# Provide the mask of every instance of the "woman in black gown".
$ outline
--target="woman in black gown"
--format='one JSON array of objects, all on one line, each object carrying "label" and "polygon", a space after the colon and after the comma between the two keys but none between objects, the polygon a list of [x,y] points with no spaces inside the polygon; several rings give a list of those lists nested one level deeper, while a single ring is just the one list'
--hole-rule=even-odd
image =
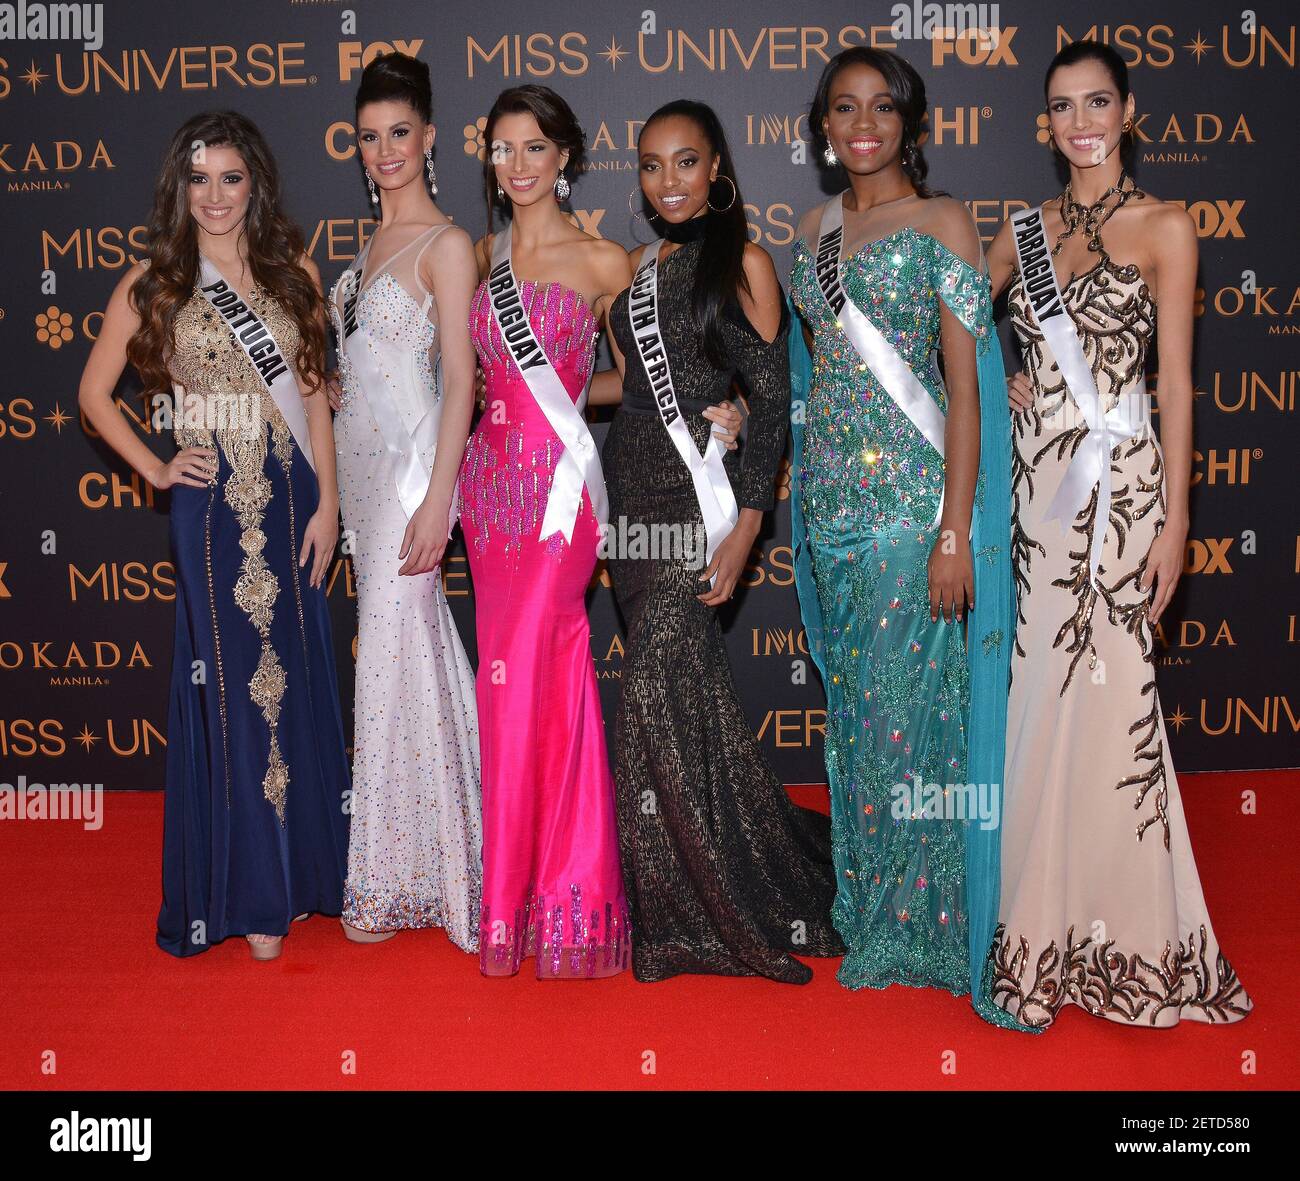
[{"label": "woman in black gown", "polygon": [[[625,544],[611,553],[610,570],[628,631],[614,746],[621,862],[631,914],[634,974],[641,981],[661,980],[681,973],[763,976],[805,984],[813,973],[790,953],[828,957],[844,950],[829,920],[835,886],[827,818],[794,806],[765,760],[737,700],[715,608],[730,598],[773,496],[789,410],[788,317],[771,258],[747,239],[745,220],[723,131],[711,108],[681,100],[660,108],[644,126],[638,144],[642,194],[653,211],[649,224],[669,240],[651,244],[657,263],[614,301],[610,318],[616,359],[624,375],[622,404],[603,447],[613,541],[648,540],[649,557]],[[737,373],[747,389],[752,412],[742,465],[718,452],[714,477],[730,487],[707,506],[668,427],[686,428],[698,462],[714,445],[702,409],[725,400]],[[706,517],[731,498],[735,524],[704,561]],[[661,339],[678,414],[664,406],[664,367],[656,364],[655,341]],[[657,291],[658,326],[647,341],[644,310],[647,284]],[[639,247],[631,257],[635,269],[648,260]]]}]

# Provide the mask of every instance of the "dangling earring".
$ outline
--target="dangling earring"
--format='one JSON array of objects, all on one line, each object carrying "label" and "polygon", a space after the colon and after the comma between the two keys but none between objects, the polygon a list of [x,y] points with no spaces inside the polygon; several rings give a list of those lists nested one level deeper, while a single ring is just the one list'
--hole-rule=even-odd
[{"label": "dangling earring", "polygon": [[438,191],[436,180],[431,147],[425,151],[426,169],[431,195],[436,195]]},{"label": "dangling earring", "polygon": [[364,170],[367,184],[369,191],[369,198],[372,204],[378,206],[379,199],[375,184],[368,170]]},{"label": "dangling earring", "polygon": [[562,202],[568,199],[571,191],[571,187],[569,181],[561,171],[557,176],[554,186],[555,197],[558,202]]},{"label": "dangling earring", "polygon": [[905,143],[902,152],[903,165],[907,169],[911,169],[915,167],[916,161],[916,145],[910,141]]},{"label": "dangling earring", "polygon": [[503,200],[505,196],[504,192],[498,181],[496,188],[496,193],[498,200]]},{"label": "dangling earring", "polygon": [[733,190],[732,196],[727,206],[720,208],[714,207],[706,196],[706,203],[709,209],[715,213],[719,213],[727,211],[734,205],[738,195],[738,192],[735,184],[730,177],[724,175],[714,179],[720,179],[727,180]]},{"label": "dangling earring", "polygon": [[828,142],[823,154],[824,160],[827,166],[833,167],[839,164],[839,159],[833,146]]}]

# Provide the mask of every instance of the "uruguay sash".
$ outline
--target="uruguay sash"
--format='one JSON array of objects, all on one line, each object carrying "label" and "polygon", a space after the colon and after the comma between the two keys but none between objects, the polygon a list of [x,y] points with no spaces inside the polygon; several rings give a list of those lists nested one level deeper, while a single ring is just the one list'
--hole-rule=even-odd
[{"label": "uruguay sash", "polygon": [[303,455],[314,471],[315,466],[303,401],[291,358],[285,358],[265,323],[238,295],[209,259],[200,254],[200,290],[202,295],[223,317],[238,343],[261,377]]},{"label": "uruguay sash", "polygon": [[585,483],[602,536],[608,521],[606,490],[596,447],[583,414],[588,392],[584,389],[576,403],[571,399],[535,334],[524,311],[511,261],[512,225],[494,237],[488,284],[492,311],[497,327],[535,401],[564,447],[555,469],[539,537],[544,538],[558,531],[571,543]]},{"label": "uruguay sash", "polygon": [[711,560],[717,548],[735,526],[739,510],[723,463],[723,450],[711,432],[702,457],[696,447],[679,405],[658,320],[657,290],[660,238],[646,246],[629,291],[629,316],[639,354],[650,384],[661,419],[677,452],[687,467],[693,483],[706,534],[706,567]]},{"label": "uruguay sash", "polygon": [[868,367],[894,402],[932,446],[943,456],[946,419],[944,413],[904,359],[871,321],[844,292],[839,273],[843,241],[842,195],[828,201],[823,209],[816,252],[816,272],[818,284],[840,327]]},{"label": "uruguay sash", "polygon": [[[424,391],[414,371],[411,349],[358,330],[357,302],[362,290],[361,280],[370,245],[369,240],[340,280],[334,295],[339,324],[339,346],[347,358],[389,454],[394,458],[397,496],[404,512],[409,520],[422,503],[428,491],[443,406],[437,391]],[[458,515],[458,495],[452,494],[449,530]]]},{"label": "uruguay sash", "polygon": [[1112,487],[1111,449],[1150,430],[1150,398],[1143,379],[1121,393],[1116,407],[1104,414],[1092,370],[1085,356],[1074,324],[1065,307],[1046,237],[1041,207],[1019,211],[1012,219],[1020,279],[1034,319],[1050,347],[1071,396],[1088,429],[1048,507],[1045,520],[1057,522],[1064,533],[1087,504],[1094,486],[1098,493],[1089,557],[1090,579],[1094,586],[1108,526]]}]

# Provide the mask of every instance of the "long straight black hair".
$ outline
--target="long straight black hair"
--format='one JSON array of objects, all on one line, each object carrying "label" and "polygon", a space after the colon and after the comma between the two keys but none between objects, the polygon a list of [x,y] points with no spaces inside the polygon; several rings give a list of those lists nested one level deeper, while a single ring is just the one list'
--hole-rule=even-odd
[{"label": "long straight black hair", "polygon": [[744,252],[748,234],[743,202],[736,179],[733,161],[722,125],[713,109],[704,103],[685,99],[669,102],[654,111],[643,126],[638,138],[655,122],[673,117],[690,119],[699,129],[719,161],[717,177],[710,188],[706,233],[701,243],[692,296],[692,309],[695,322],[702,332],[705,355],[714,367],[723,370],[728,368],[728,352],[722,336],[723,311],[731,304],[739,305],[739,291],[750,292],[743,265]]}]

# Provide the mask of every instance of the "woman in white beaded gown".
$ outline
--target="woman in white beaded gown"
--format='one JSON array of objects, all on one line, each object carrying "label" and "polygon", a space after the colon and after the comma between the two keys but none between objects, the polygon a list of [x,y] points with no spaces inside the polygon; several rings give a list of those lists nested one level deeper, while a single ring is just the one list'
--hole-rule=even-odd
[{"label": "woman in white beaded gown", "polygon": [[468,312],[478,275],[471,239],[434,204],[429,67],[403,54],[375,58],[364,72],[356,98],[358,147],[381,224],[330,294],[342,388],[335,428],[344,536],[351,539],[358,602],[353,801],[343,924],[347,937],[358,942],[380,942],[401,929],[439,926],[464,951],[477,951],[482,872],[479,752],[474,676],[449,610],[439,569],[451,529],[456,480],[472,414],[475,357],[468,330]]}]

